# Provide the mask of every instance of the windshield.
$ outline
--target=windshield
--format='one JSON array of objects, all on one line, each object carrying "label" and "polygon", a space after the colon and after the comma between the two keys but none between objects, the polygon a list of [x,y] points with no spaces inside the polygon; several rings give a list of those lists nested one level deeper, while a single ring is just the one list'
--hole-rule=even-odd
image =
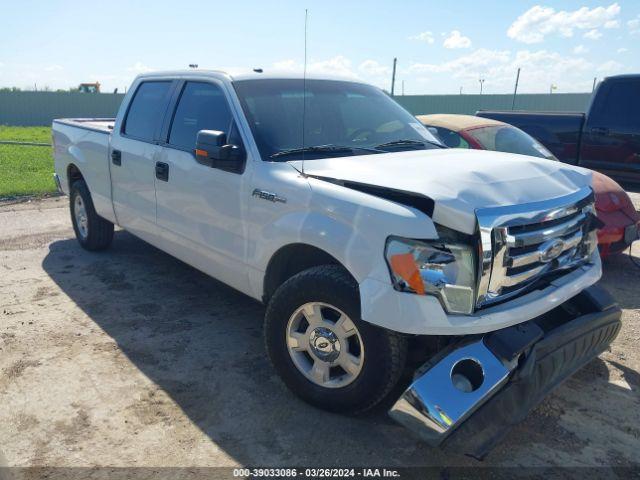
[{"label": "windshield", "polygon": [[[409,113],[383,92],[375,87],[346,81],[306,80],[306,88],[302,79],[235,80],[234,85],[263,160],[271,161],[309,159],[381,153],[392,151],[434,148],[441,148],[440,142]],[[306,99],[303,149],[303,99],[306,90]]]},{"label": "windshield", "polygon": [[493,125],[468,130],[465,132],[479,142],[484,149],[532,156],[546,159],[557,160],[549,150],[531,136],[519,129],[510,125]]}]

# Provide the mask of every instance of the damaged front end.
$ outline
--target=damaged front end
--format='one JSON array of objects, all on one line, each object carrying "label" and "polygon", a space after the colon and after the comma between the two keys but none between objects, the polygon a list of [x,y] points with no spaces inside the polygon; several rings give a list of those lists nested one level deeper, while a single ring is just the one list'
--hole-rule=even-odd
[{"label": "damaged front end", "polygon": [[429,444],[482,459],[508,431],[511,427],[520,422],[548,393],[607,348],[619,333],[621,312],[609,294],[599,286],[593,286],[562,305],[542,316],[522,324],[485,334],[466,338],[444,350],[418,370],[412,383],[389,411],[390,416],[415,433]]}]

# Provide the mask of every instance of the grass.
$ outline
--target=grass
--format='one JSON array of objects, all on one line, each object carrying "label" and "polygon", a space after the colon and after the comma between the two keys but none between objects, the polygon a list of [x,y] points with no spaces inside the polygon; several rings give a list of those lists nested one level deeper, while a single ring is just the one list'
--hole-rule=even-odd
[{"label": "grass", "polygon": [[[12,145],[0,145],[0,198],[30,195],[40,195],[55,192],[56,188],[52,176],[54,169],[52,151],[52,147]],[[18,127],[0,126],[0,140],[11,141],[19,141],[45,143],[51,143],[51,127]]]}]

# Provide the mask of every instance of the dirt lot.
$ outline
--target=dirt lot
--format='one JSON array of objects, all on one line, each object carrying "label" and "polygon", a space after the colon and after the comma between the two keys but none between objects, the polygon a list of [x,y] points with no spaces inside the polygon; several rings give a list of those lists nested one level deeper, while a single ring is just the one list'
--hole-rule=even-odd
[{"label": "dirt lot", "polygon": [[[448,455],[425,446],[383,415],[372,418],[347,418],[318,411],[296,399],[276,377],[266,358],[261,337],[262,306],[122,231],[117,232],[112,249],[104,253],[85,253],[72,237],[66,197],[28,203],[0,205],[0,461],[10,466],[193,466],[378,465],[399,466],[422,465],[476,466],[476,460]],[[605,263],[604,282],[624,309],[624,328],[610,351],[591,363],[552,395],[486,459],[483,465],[539,466],[621,466],[639,462],[640,440],[640,271],[625,254]],[[635,243],[634,253],[640,262],[640,242]],[[640,193],[634,199],[640,208]]]}]

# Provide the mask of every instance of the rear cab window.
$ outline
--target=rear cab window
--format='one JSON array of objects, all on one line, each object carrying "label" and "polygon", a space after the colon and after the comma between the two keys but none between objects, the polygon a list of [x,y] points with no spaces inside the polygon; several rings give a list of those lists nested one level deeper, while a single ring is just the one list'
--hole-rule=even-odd
[{"label": "rear cab window", "polygon": [[602,95],[598,95],[593,110],[589,116],[588,122],[590,127],[609,127],[616,131],[630,133],[640,133],[640,80],[625,79],[624,81],[618,80],[611,81],[607,88]]},{"label": "rear cab window", "polygon": [[150,142],[154,140],[156,132],[162,121],[171,90],[172,81],[145,81],[138,86],[130,105],[124,123],[123,134],[138,140]]}]

